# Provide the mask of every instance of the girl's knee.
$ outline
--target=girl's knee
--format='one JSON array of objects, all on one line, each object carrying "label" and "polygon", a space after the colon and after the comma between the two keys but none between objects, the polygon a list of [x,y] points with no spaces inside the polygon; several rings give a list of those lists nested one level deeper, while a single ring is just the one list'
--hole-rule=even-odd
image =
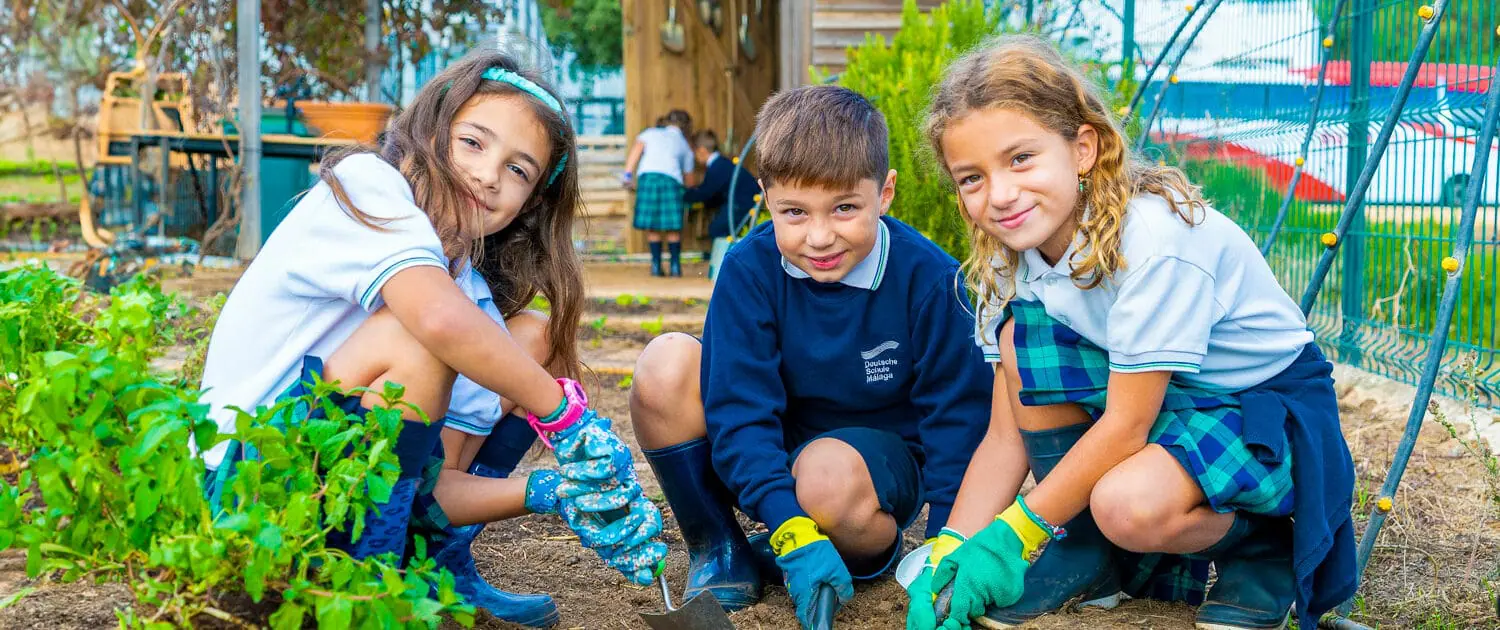
[{"label": "girl's knee", "polygon": [[432,374],[439,380],[452,381],[457,375],[417,340],[395,316],[389,308],[381,308],[370,315],[340,347],[325,360],[325,379],[341,381],[345,387],[368,386],[382,375],[394,372]]},{"label": "girl's knee", "polygon": [[544,363],[548,358],[551,346],[548,328],[550,321],[548,315],[538,311],[529,309],[520,312],[506,320],[506,326],[514,340],[538,363]]},{"label": "girl's knee", "polygon": [[879,513],[879,505],[868,470],[858,451],[848,444],[839,440],[826,438],[814,440],[802,449],[792,467],[792,472],[796,480],[796,492],[799,504],[818,523],[835,523],[857,530],[861,520],[873,518]]},{"label": "girl's knee", "polygon": [[675,332],[661,335],[652,340],[638,357],[633,373],[631,388],[631,407],[649,410],[670,409],[685,396],[697,396],[701,353],[701,344],[692,336]]},{"label": "girl's knee", "polygon": [[1180,527],[1180,521],[1186,514],[1175,497],[1165,496],[1160,485],[1153,482],[1151,478],[1116,470],[1106,474],[1095,486],[1091,494],[1089,507],[1099,529],[1114,544],[1129,551],[1140,553],[1159,551],[1170,546]]}]

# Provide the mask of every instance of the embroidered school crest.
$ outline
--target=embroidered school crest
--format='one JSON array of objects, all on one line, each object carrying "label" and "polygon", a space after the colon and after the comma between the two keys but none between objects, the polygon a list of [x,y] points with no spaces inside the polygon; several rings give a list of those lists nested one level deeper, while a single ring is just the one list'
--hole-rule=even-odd
[{"label": "embroidered school crest", "polygon": [[866,351],[861,352],[861,356],[864,362],[864,370],[867,383],[875,383],[894,379],[893,370],[898,363],[898,359],[894,357],[881,358],[885,353],[898,349],[900,344],[894,340],[884,342]]}]

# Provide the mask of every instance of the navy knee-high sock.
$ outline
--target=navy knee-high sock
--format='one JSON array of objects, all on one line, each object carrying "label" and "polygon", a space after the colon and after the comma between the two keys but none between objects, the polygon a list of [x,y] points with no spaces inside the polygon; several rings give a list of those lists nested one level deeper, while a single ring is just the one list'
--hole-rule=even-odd
[{"label": "navy knee-high sock", "polygon": [[501,419],[481,447],[474,459],[473,465],[487,467],[486,476],[493,474],[498,478],[508,477],[514,470],[537,439],[535,431],[526,423],[525,419],[515,414],[510,414]]},{"label": "navy knee-high sock", "polygon": [[660,269],[662,260],[662,245],[660,241],[648,243],[653,268]]}]

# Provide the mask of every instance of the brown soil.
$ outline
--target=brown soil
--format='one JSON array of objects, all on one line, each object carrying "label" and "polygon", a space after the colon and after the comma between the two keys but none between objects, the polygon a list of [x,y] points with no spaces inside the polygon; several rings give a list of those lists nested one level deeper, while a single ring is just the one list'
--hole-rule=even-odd
[{"label": "brown soil", "polygon": [[[1359,620],[1384,627],[1500,628],[1486,584],[1494,584],[1500,570],[1500,503],[1490,498],[1500,477],[1488,476],[1479,462],[1439,425],[1430,422],[1422,434],[1361,589]],[[561,628],[645,628],[636,612],[663,610],[657,589],[632,586],[581,546],[556,517],[530,516],[489,526],[475,544],[480,572],[499,587],[520,592],[545,592],[554,595],[562,612]],[[0,628],[99,628],[115,626],[114,609],[130,604],[130,594],[120,585],[60,584],[25,579],[23,555],[13,551],[0,554],[0,600],[22,588],[37,587],[36,591],[0,612]],[[1406,407],[1377,399],[1367,390],[1343,386],[1340,392],[1343,419],[1358,471],[1360,496],[1371,504],[1386,473],[1406,417]],[[592,366],[622,368],[601,372],[590,386],[591,398],[627,442],[633,442],[627,390],[619,385],[643,345],[643,336],[624,330],[636,322],[595,302],[583,323],[604,314],[622,325],[607,327],[596,348],[589,333],[579,336],[584,358]],[[1185,606],[1132,600],[1114,610],[1052,615],[1028,624],[1034,628],[1192,628],[1193,610]],[[839,628],[904,628],[905,595],[892,579],[859,586],[854,601],[838,614]],[[785,589],[768,587],[763,602],[732,617],[738,627],[777,629],[797,627]],[[672,548],[666,578],[680,595],[688,558],[650,469],[637,451],[637,470],[647,493],[662,505],[667,519],[666,543]],[[604,267],[623,293],[653,295],[649,316],[683,306],[683,299],[663,299],[651,290],[661,284],[628,265]],[[204,271],[189,279],[170,279],[169,286],[201,297],[233,286],[232,273]],[[550,453],[538,448],[522,465],[523,471],[549,464]],[[515,626],[481,615],[477,628],[511,628]],[[245,604],[231,608],[251,619],[267,608]],[[1362,531],[1369,504],[1357,509],[1357,530]],[[921,522],[907,533],[909,546],[917,545]],[[627,277],[642,280],[636,287],[622,284]],[[701,303],[682,312],[702,313]],[[600,266],[590,265],[591,281]]]}]

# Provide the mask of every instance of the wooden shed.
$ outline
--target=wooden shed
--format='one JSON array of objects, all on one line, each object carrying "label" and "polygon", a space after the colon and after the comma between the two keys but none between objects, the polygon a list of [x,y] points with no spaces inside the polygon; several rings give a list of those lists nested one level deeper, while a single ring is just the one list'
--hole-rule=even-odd
[{"label": "wooden shed", "polygon": [[[712,129],[720,136],[723,155],[737,155],[752,132],[756,113],[773,91],[807,84],[813,65],[829,73],[843,70],[846,48],[862,42],[867,31],[890,35],[899,29],[902,0],[622,0],[626,90],[625,121],[627,144],[660,116],[673,109],[684,109],[692,115],[695,129]],[[684,226],[684,251],[691,252],[709,249],[703,237],[711,211],[691,211]],[[632,230],[626,249],[634,254],[645,250],[645,236]],[[923,9],[936,5],[939,0],[918,0]]]}]

